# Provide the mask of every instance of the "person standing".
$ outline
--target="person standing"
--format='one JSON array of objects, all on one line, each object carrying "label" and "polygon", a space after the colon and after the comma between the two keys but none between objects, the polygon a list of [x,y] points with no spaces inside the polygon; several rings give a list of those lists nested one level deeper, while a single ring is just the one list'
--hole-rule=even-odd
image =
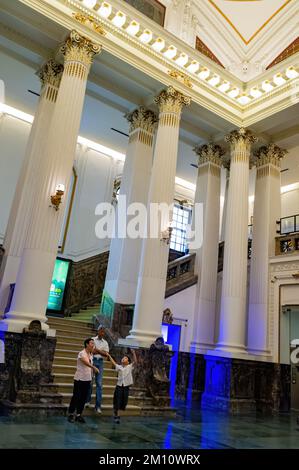
[{"label": "person standing", "polygon": [[[95,376],[96,386],[96,397],[95,410],[98,414],[102,413],[101,407],[102,401],[102,388],[103,380],[104,362],[104,358],[108,356],[109,351],[109,347],[108,342],[104,339],[105,333],[105,328],[100,324],[97,331],[97,336],[93,338],[94,343],[95,347],[93,353],[93,363],[97,368],[100,372]],[[87,401],[90,402],[92,395],[92,382],[91,384]]]},{"label": "person standing", "polygon": [[91,385],[93,371],[96,374],[100,373],[97,367],[93,365],[93,357],[92,353],[95,347],[94,341],[91,337],[84,341],[84,348],[78,355],[76,372],[74,378],[73,396],[72,396],[68,412],[69,412],[68,421],[72,423],[75,421],[85,424],[85,420],[82,415],[88,396]]},{"label": "person standing", "polygon": [[134,360],[131,361],[130,357],[126,355],[121,359],[121,365],[117,364],[113,358],[108,354],[108,358],[111,362],[115,368],[118,373],[118,377],[117,384],[115,388],[113,400],[114,414],[114,422],[118,424],[120,423],[119,410],[125,410],[127,406],[128,402],[130,386],[133,384],[133,380],[132,371],[137,362],[136,354],[134,349],[130,349]]}]

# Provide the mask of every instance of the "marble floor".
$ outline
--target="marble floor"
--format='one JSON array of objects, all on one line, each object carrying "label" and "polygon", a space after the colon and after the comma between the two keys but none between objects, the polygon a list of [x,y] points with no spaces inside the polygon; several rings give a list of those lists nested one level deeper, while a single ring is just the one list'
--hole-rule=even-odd
[{"label": "marble floor", "polygon": [[296,414],[283,414],[279,416],[229,416],[220,412],[202,411],[198,409],[181,406],[176,418],[138,417],[122,418],[120,425],[114,424],[110,417],[86,417],[86,424],[70,424],[64,417],[49,418],[45,421],[31,423],[25,418],[15,420],[5,417],[0,417],[0,448],[37,449],[71,449],[75,448],[88,449],[255,449],[299,449],[299,428],[296,423]]}]

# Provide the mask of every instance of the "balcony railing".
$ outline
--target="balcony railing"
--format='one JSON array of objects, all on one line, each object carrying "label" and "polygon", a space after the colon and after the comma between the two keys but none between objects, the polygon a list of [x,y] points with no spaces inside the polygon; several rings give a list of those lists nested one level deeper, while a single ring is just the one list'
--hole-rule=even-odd
[{"label": "balcony railing", "polygon": [[290,216],[281,218],[277,223],[279,227],[280,228],[276,231],[281,235],[288,235],[292,233],[298,233],[299,231],[299,214],[298,214]]},{"label": "balcony railing", "polygon": [[166,297],[180,291],[181,290],[196,283],[198,277],[194,274],[195,252],[181,257],[173,261],[168,264],[167,278],[166,293]]}]

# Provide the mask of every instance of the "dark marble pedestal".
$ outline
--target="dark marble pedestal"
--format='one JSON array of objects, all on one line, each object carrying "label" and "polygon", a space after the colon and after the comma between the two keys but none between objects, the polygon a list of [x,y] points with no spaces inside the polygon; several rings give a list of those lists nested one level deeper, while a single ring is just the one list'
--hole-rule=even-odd
[{"label": "dark marble pedestal", "polygon": [[56,338],[47,338],[46,333],[40,329],[40,324],[35,323],[21,333],[3,333],[1,338],[4,343],[5,362],[0,365],[0,410],[2,414],[11,414],[15,415],[24,414],[29,414],[30,416],[43,415],[57,415],[65,414],[66,408],[62,403],[62,397],[57,393],[57,389],[53,382],[53,378],[51,373],[56,343]]},{"label": "dark marble pedestal", "polygon": [[218,409],[232,413],[248,413],[257,411],[267,413],[274,413],[285,410],[285,403],[289,400],[290,394],[290,367],[286,365],[254,361],[210,356],[205,356],[206,368],[205,388],[202,398],[202,407]]}]

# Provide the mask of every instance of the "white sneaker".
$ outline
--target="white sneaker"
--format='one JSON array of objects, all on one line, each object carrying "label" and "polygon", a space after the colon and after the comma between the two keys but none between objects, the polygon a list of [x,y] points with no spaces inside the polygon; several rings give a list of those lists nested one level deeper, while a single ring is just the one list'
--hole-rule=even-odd
[{"label": "white sneaker", "polygon": [[101,408],[96,408],[95,410],[98,414],[102,414],[102,412]]}]

